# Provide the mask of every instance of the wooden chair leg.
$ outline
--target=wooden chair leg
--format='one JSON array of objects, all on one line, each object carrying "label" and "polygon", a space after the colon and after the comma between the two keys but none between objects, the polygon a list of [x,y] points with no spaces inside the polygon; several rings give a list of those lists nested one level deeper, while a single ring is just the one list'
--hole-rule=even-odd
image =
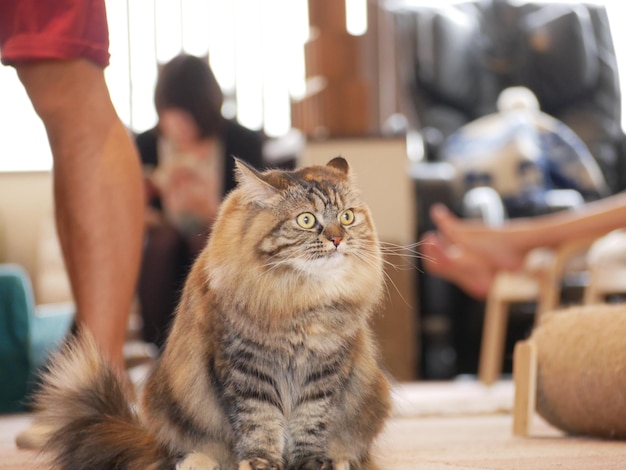
[{"label": "wooden chair leg", "polygon": [[487,299],[482,337],[478,375],[481,382],[486,385],[492,385],[499,377],[502,369],[506,329],[508,322],[508,309],[509,303],[499,298],[492,297]]},{"label": "wooden chair leg", "polygon": [[537,379],[537,349],[535,344],[531,341],[521,341],[516,344],[514,351],[514,361],[513,365],[514,379],[513,433],[515,436],[528,436],[530,425],[535,408]]}]

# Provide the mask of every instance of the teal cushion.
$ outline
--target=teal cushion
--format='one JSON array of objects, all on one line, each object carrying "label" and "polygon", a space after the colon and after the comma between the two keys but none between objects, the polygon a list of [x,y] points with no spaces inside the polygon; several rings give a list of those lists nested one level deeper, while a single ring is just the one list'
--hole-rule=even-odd
[{"label": "teal cushion", "polygon": [[71,328],[74,316],[75,308],[73,302],[66,302],[50,304],[40,305],[35,307],[34,315],[31,319],[32,325],[30,336],[30,344],[29,353],[31,368],[36,371],[45,364],[48,357],[52,351],[57,349],[68,333]]},{"label": "teal cushion", "polygon": [[30,374],[29,343],[29,317],[34,308],[32,290],[29,278],[24,269],[16,265],[4,264],[0,266],[0,413],[24,411],[24,400],[27,393]]}]

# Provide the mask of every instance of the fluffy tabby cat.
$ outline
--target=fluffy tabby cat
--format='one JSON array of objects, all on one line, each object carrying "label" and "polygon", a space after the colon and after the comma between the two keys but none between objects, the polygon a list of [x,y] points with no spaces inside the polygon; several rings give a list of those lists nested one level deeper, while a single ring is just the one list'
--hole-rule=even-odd
[{"label": "fluffy tabby cat", "polygon": [[140,402],[136,407],[122,380],[102,361],[92,340],[85,334],[66,347],[55,359],[36,401],[41,420],[57,430],[47,444],[60,468],[143,470],[149,469],[244,470],[351,470],[376,468],[370,457],[370,445],[382,428],[389,409],[389,384],[377,363],[376,350],[368,321],[381,296],[383,287],[382,256],[371,217],[356,188],[347,162],[339,156],[324,166],[314,166],[290,172],[274,170],[261,173],[237,161],[238,186],[224,201],[207,246],[198,258],[188,278],[165,349],[145,385]]}]

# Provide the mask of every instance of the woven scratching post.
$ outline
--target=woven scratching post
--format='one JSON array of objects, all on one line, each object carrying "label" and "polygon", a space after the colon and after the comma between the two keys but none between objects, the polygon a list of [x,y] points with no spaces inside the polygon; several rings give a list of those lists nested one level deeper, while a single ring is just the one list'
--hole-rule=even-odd
[{"label": "woven scratching post", "polygon": [[[529,341],[520,344],[520,365],[516,371],[516,412],[514,428],[517,435],[527,415],[517,409],[517,402],[524,402],[524,396],[534,391],[535,367],[536,371],[536,398],[536,410],[546,421],[570,434],[622,439],[626,439],[626,304],[600,305],[573,308],[547,316],[533,333]],[[532,407],[532,399],[526,402]]]}]

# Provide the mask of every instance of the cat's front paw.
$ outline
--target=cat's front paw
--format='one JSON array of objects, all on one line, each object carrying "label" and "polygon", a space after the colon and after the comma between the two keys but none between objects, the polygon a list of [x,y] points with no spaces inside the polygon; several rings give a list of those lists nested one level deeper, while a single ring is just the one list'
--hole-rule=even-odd
[{"label": "cat's front paw", "polygon": [[238,470],[282,470],[283,468],[282,464],[275,462],[270,462],[269,460],[261,458],[255,458],[253,459],[240,462],[239,465]]},{"label": "cat's front paw", "polygon": [[220,466],[215,460],[208,456],[204,454],[197,452],[191,452],[183,457],[176,465],[176,470],[220,470]]}]

